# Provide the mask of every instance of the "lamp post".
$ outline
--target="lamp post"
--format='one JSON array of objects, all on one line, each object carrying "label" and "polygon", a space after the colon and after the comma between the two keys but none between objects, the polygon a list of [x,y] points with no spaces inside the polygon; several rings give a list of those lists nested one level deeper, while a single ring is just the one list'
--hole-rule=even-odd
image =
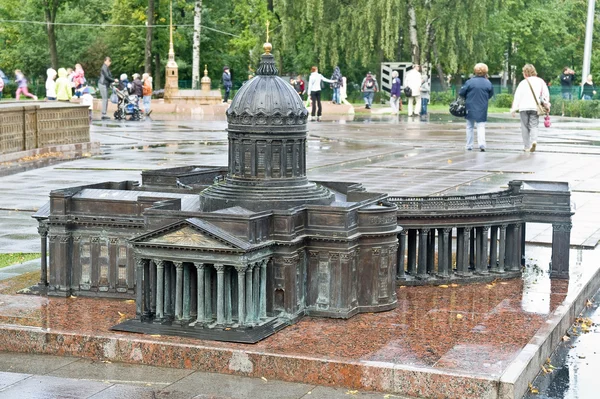
[{"label": "lamp post", "polygon": [[583,64],[582,73],[582,87],[587,77],[590,72],[591,57],[592,45],[593,27],[595,12],[595,0],[588,0],[588,8],[585,39],[584,50]]}]

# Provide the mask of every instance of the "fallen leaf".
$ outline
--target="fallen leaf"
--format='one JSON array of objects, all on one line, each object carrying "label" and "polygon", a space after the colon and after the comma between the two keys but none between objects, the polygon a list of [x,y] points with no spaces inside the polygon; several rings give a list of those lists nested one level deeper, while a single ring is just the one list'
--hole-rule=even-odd
[{"label": "fallen leaf", "polygon": [[509,282],[500,282],[500,284],[505,285],[509,284],[507,283]]},{"label": "fallen leaf", "polygon": [[126,317],[126,314],[119,312],[118,311],[119,316],[123,318]]},{"label": "fallen leaf", "polygon": [[130,299],[128,300],[123,301],[126,303],[135,303],[135,300]]},{"label": "fallen leaf", "polygon": [[72,295],[68,298],[72,299],[76,299],[77,297],[73,295]]},{"label": "fallen leaf", "polygon": [[463,317],[463,315],[461,314],[457,314],[456,317],[458,319],[462,319]]},{"label": "fallen leaf", "polygon": [[562,338],[562,341],[566,341],[565,342],[570,340],[570,338],[566,335],[565,334]]},{"label": "fallen leaf", "polygon": [[265,377],[261,377],[261,378],[264,382],[268,382],[268,381]]},{"label": "fallen leaf", "polygon": [[455,284],[450,284],[451,287],[457,287],[460,285],[453,283]]},{"label": "fallen leaf", "polygon": [[103,360],[102,363],[104,363],[111,364],[112,362],[108,360]]},{"label": "fallen leaf", "polygon": [[161,337],[161,335],[157,334],[153,334],[149,336],[153,337]]},{"label": "fallen leaf", "polygon": [[453,163],[451,162],[453,161],[449,159],[447,162],[449,164]]},{"label": "fallen leaf", "polygon": [[440,285],[437,287],[444,288],[448,288],[448,285]]},{"label": "fallen leaf", "polygon": [[355,395],[359,392],[356,390],[350,390],[345,393],[348,395]]},{"label": "fallen leaf", "polygon": [[538,394],[539,392],[540,391],[536,388],[530,383],[529,384],[529,389],[530,393],[534,394]]},{"label": "fallen leaf", "polygon": [[586,302],[585,307],[591,307],[593,303],[593,301],[589,299],[587,299]]}]

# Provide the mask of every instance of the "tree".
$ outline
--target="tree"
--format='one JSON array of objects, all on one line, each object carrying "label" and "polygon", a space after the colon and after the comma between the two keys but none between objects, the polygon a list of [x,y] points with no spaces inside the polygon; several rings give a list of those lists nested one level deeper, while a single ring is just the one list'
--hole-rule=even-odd
[{"label": "tree", "polygon": [[202,0],[196,0],[194,8],[194,22],[193,45],[192,68],[192,89],[200,89],[200,47],[201,39],[200,41],[201,27]]},{"label": "tree", "polygon": [[56,40],[55,29],[55,25],[57,12],[61,2],[60,0],[42,0],[42,8],[44,12],[46,24],[46,30],[48,37],[48,43],[50,54],[50,58],[51,64],[54,69],[58,69],[58,54]]},{"label": "tree", "polygon": [[154,0],[148,0],[148,6],[146,16],[146,21],[147,25],[145,47],[145,62],[144,69],[145,73],[151,74],[152,68],[152,48],[153,32],[154,18],[155,8],[155,4]]}]

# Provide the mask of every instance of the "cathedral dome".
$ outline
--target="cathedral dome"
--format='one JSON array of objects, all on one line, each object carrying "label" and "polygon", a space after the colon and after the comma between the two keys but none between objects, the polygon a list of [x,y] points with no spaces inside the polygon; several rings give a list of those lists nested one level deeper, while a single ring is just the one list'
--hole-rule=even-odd
[{"label": "cathedral dome", "polygon": [[301,98],[290,84],[278,76],[273,54],[263,54],[256,76],[244,84],[236,94],[227,112],[228,130],[233,131],[258,132],[267,133],[271,130],[278,130],[282,127],[287,131],[305,131],[308,113]]}]

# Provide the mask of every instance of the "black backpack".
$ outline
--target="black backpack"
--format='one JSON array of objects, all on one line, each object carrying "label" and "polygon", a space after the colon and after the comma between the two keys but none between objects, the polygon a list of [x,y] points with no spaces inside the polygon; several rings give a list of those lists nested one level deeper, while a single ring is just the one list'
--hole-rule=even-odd
[{"label": "black backpack", "polygon": [[405,86],[403,90],[406,97],[411,97],[412,95],[412,90],[409,86]]},{"label": "black backpack", "polygon": [[374,86],[374,80],[372,79],[367,79],[365,83],[365,88],[368,89],[372,89]]}]

